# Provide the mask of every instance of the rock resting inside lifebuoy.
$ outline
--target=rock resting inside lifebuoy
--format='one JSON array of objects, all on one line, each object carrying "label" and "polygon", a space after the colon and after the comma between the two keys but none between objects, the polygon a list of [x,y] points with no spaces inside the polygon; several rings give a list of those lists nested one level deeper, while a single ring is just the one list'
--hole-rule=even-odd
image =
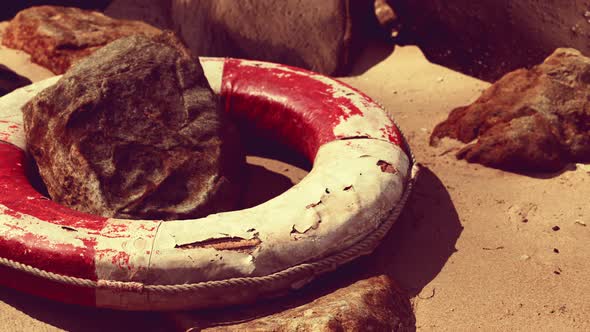
[{"label": "rock resting inside lifebuoy", "polygon": [[151,219],[179,219],[203,217],[209,214],[232,209],[239,198],[240,170],[244,163],[244,156],[240,148],[237,132],[218,106],[217,99],[208,84],[199,61],[171,33],[156,37],[134,36],[121,39],[106,46],[76,65],[53,86],[45,90],[23,107],[27,147],[38,165],[40,174],[53,200],[80,211],[108,217]]}]

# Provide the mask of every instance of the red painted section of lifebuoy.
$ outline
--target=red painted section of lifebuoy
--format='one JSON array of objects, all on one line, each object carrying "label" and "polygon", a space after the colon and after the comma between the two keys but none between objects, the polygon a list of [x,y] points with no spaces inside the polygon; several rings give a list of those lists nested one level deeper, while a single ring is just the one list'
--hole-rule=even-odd
[{"label": "red painted section of lifebuoy", "polygon": [[[67,227],[84,228],[98,233],[104,226],[107,218],[80,213],[58,204],[50,200],[39,193],[32,187],[27,178],[23,166],[26,162],[24,152],[15,146],[0,142],[0,203],[7,208],[3,213],[18,219],[24,216],[32,216],[40,220]],[[43,237],[19,228],[19,224],[16,222],[3,225],[18,231],[14,237],[6,234],[0,238],[0,251],[2,257],[36,267],[51,272],[93,280],[97,279],[94,262],[96,241],[91,238],[79,238],[85,245],[78,247],[48,241]],[[85,288],[65,290],[63,286],[24,274],[2,269],[0,273],[1,283],[6,285],[45,297],[71,303],[77,303],[91,305],[95,304],[95,290]]]},{"label": "red painted section of lifebuoy", "polygon": [[20,213],[33,216],[41,220],[64,226],[73,227],[80,227],[99,232],[105,225],[107,218],[102,217],[79,212],[58,204],[43,196],[34,189],[27,178],[25,172],[23,165],[27,162],[23,151],[9,144],[0,143],[0,181],[0,204],[4,205],[17,213]]},{"label": "red painted section of lifebuoy", "polygon": [[[226,58],[223,73],[221,97],[225,99],[225,109],[241,123],[254,124],[253,131],[268,136],[303,154],[308,160],[313,161],[320,146],[338,138],[334,133],[334,128],[354,115],[364,116],[363,111],[346,95],[334,95],[334,85],[345,86],[361,98],[362,103],[379,108],[369,97],[344,83],[303,69],[281,65],[268,64],[268,66],[245,65],[243,60]],[[383,123],[382,131],[386,139],[399,146],[401,134],[390,118],[388,123]]]}]

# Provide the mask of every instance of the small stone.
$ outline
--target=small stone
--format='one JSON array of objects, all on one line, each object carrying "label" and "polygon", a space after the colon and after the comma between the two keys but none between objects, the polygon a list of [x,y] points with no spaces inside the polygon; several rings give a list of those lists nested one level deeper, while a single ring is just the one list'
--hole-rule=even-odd
[{"label": "small stone", "polygon": [[559,253],[560,252],[559,249],[555,248],[553,248],[553,252],[555,253]]},{"label": "small stone", "polygon": [[560,227],[558,226],[553,226],[552,229],[554,231],[559,231],[560,229]]},{"label": "small stone", "polygon": [[0,64],[0,97],[11,92],[14,90],[24,86],[26,86],[32,83],[29,79],[19,75],[15,72],[5,66]]},{"label": "small stone", "polygon": [[[415,319],[408,299],[392,282],[387,276],[378,276],[363,280],[318,298],[311,302],[262,317],[256,312],[250,313],[254,318],[241,323],[228,324],[222,323],[215,327],[207,327],[206,317],[196,315],[193,325],[183,316],[173,318],[181,330],[186,330],[196,325],[201,326],[203,332],[262,331],[289,332],[289,331],[310,332],[352,331],[400,331],[411,330],[415,325]],[[232,321],[231,315],[241,316],[235,309],[223,317]]]},{"label": "small stone", "polygon": [[218,106],[217,101],[207,82],[198,58],[194,56],[172,34],[162,34],[155,37],[137,35],[120,39],[107,45],[74,66],[53,86],[43,91],[23,107],[24,123],[28,148],[37,163],[39,171],[52,199],[77,210],[107,217],[150,219],[179,219],[203,217],[209,214],[232,209],[238,200],[241,185],[240,174],[245,161],[236,131]]},{"label": "small stone", "polygon": [[447,120],[436,126],[431,136],[431,145],[435,145],[443,137],[455,138],[465,143],[476,141],[467,145],[457,153],[457,158],[488,166],[511,171],[526,171],[543,172],[558,171],[571,162],[590,162],[590,108],[585,106],[590,97],[590,59],[573,49],[558,49],[541,64],[530,69],[520,69],[506,75],[485,91],[477,101],[470,105],[453,110]]},{"label": "small stone", "polygon": [[584,221],[578,220],[574,222],[576,223],[575,224],[579,225],[583,227],[586,227],[587,225]]},{"label": "small stone", "polygon": [[70,7],[48,6],[40,6],[26,9],[20,12],[10,21],[3,34],[2,44],[8,47],[21,50],[31,55],[31,60],[57,74],[64,74],[72,64],[89,55],[101,47],[119,38],[136,34],[143,34],[153,36],[161,33],[161,31],[145,23],[137,21],[118,20],[108,17],[98,11],[91,11]]},{"label": "small stone", "polygon": [[520,260],[525,261],[530,259],[530,256],[525,254],[520,256]]}]

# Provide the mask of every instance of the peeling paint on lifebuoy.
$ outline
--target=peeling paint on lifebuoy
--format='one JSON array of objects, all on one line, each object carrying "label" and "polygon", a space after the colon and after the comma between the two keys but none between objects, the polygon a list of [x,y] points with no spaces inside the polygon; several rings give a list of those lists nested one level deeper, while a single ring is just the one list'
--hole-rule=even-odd
[{"label": "peeling paint on lifebuoy", "polygon": [[[328,257],[348,248],[368,236],[387,220],[405,192],[412,162],[403,147],[399,130],[378,104],[355,89],[334,79],[301,69],[270,63],[232,59],[202,58],[203,68],[213,90],[223,98],[226,111],[243,123],[305,155],[315,165],[306,178],[283,194],[253,208],[211,215],[201,219],[163,222],[156,220],[124,220],[94,216],[73,211],[47,199],[33,189],[25,174],[25,144],[20,107],[41,90],[55,83],[59,76],[18,90],[0,99],[0,201],[0,257],[58,274],[97,281],[97,289],[61,284],[18,271],[0,269],[0,282],[11,287],[63,302],[130,310],[166,310],[195,308],[239,303],[308,282],[314,276],[279,282],[270,289],[251,287],[241,288],[225,294],[216,294],[214,289],[190,296],[162,292],[152,293],[144,291],[145,286],[190,284],[220,280],[266,276],[301,264]],[[108,285],[125,285],[117,289]]]}]

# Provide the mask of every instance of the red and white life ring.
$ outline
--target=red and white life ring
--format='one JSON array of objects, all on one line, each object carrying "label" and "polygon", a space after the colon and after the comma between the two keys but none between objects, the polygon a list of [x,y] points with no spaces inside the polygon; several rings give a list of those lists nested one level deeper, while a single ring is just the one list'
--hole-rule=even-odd
[{"label": "red and white life ring", "polygon": [[[379,105],[360,92],[338,81],[312,72],[277,64],[233,59],[201,58],[206,75],[214,91],[224,98],[227,111],[306,156],[313,164],[313,169],[302,181],[280,196],[253,208],[211,215],[197,220],[162,221],[154,220],[122,220],[79,213],[51,201],[33,189],[25,174],[25,142],[20,108],[41,90],[56,83],[58,76],[18,90],[0,99],[0,177],[0,283],[33,294],[69,303],[129,310],[169,310],[228,305],[276,295],[308,283],[315,277],[374,249],[398,216],[411,190],[417,167],[402,136],[396,126]],[[236,240],[242,244],[238,251],[232,245]]]}]

